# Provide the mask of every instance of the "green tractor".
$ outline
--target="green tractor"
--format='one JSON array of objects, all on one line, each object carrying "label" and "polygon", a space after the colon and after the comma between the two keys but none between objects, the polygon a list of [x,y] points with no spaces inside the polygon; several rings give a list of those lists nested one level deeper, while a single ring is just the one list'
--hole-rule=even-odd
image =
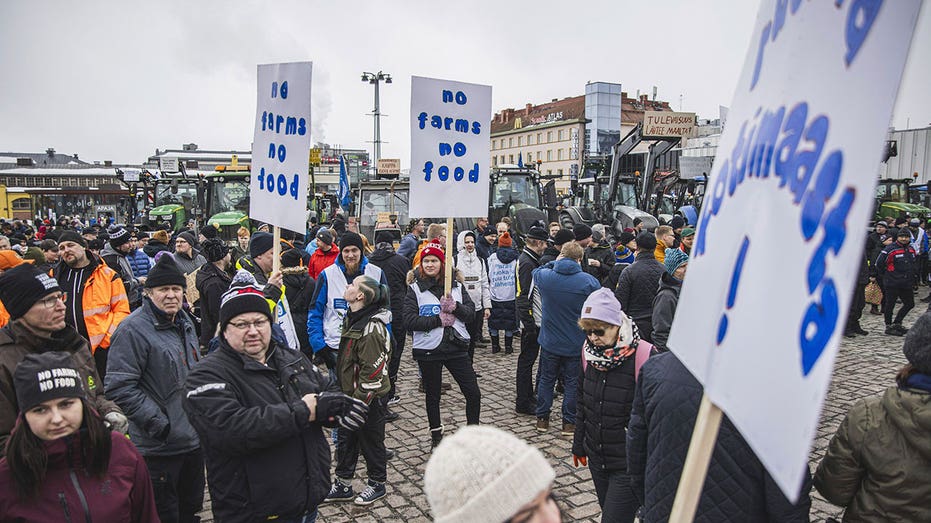
[{"label": "green tractor", "polygon": [[153,188],[153,207],[145,214],[145,222],[147,226],[153,229],[165,223],[169,223],[172,231],[177,231],[184,227],[203,207],[202,202],[203,189],[201,180],[197,177],[189,177],[178,175],[168,175],[152,182]]},{"label": "green tractor", "polygon": [[890,216],[895,218],[904,217],[913,217],[927,220],[931,215],[931,209],[921,205],[909,203],[909,197],[910,179],[897,180],[889,179],[883,179],[878,182],[876,193],[875,220],[880,220]]},{"label": "green tractor", "polygon": [[252,230],[249,216],[250,192],[250,173],[245,166],[245,170],[220,170],[205,177],[206,187],[206,207],[208,219],[207,223],[218,227],[218,236],[226,243],[236,245],[238,230],[242,227]]}]

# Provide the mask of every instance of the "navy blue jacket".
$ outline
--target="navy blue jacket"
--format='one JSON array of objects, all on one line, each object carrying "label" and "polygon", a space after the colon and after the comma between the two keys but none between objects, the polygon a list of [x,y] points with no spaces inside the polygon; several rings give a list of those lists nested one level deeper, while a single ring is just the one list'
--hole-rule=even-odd
[{"label": "navy blue jacket", "polygon": [[591,293],[600,288],[600,284],[596,278],[582,271],[580,264],[572,259],[560,259],[537,268],[533,272],[534,281],[541,297],[543,314],[538,341],[542,349],[560,356],[579,356],[586,336],[577,325],[584,302]]}]

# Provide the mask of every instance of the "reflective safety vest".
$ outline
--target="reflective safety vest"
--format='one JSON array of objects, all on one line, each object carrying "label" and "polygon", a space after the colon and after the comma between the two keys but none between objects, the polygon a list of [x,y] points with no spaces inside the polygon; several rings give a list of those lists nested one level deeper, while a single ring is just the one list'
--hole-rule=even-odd
[{"label": "reflective safety vest", "polygon": [[[412,331],[412,345],[413,349],[429,351],[439,346],[443,339],[444,327],[441,326],[428,331]],[[410,285],[417,297],[419,316],[436,316],[440,314],[440,300],[433,293],[420,290],[419,284],[415,282]],[[460,319],[456,318],[453,327],[460,336],[467,341],[471,338],[465,325]],[[462,286],[458,285],[452,288],[450,294],[458,303],[462,303]]]},{"label": "reflective safety vest", "polygon": [[[348,310],[348,305],[343,296],[348,283],[341,267],[335,263],[323,269],[327,285],[327,299],[323,315],[323,329],[324,339],[327,346],[334,349],[339,347],[342,330],[342,322]],[[372,278],[377,282],[381,282],[382,271],[379,267],[368,262],[364,267],[363,274]]]}]

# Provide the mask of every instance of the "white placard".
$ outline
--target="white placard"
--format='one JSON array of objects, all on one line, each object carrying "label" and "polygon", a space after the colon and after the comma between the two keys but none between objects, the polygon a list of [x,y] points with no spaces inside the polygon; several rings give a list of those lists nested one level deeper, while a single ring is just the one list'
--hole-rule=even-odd
[{"label": "white placard", "polygon": [[307,196],[309,181],[309,159],[311,140],[311,94],[312,62],[258,65],[258,89],[256,119],[252,153],[250,188],[250,218],[302,233],[306,227]]},{"label": "white placard", "polygon": [[411,84],[411,132],[410,217],[483,217],[488,213],[491,104],[491,86],[413,76]]},{"label": "white placard", "polygon": [[795,2],[764,0],[706,192],[691,259],[668,344],[705,387],[706,393],[733,421],[789,499],[797,499],[846,318],[864,244],[864,228],[872,211],[877,169],[921,0],[886,2]]},{"label": "white placard", "polygon": [[168,173],[174,173],[179,172],[179,157],[161,157],[159,160],[160,171]]}]

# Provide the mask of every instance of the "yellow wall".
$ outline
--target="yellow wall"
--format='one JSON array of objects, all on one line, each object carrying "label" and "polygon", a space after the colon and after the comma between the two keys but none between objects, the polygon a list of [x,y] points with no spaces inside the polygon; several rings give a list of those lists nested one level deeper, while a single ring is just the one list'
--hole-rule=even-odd
[{"label": "yellow wall", "polygon": [[0,218],[13,219],[13,215],[12,202],[22,199],[30,199],[30,195],[23,193],[8,193],[6,186],[0,184]]}]

